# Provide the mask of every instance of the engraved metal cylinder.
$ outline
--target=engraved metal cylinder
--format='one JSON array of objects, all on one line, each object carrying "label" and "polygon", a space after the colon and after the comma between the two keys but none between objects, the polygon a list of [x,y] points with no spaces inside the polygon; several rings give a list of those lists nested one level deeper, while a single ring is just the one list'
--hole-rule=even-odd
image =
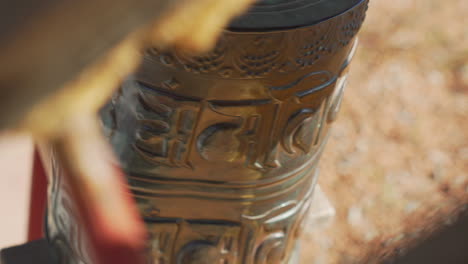
[{"label": "engraved metal cylinder", "polygon": [[[273,264],[288,263],[310,203],[317,176],[317,164],[326,141],[330,125],[335,120],[343,94],[349,62],[356,47],[356,35],[365,17],[368,1],[356,0],[298,0],[294,1],[271,0],[260,2],[246,15],[236,20],[222,36],[214,50],[196,57],[178,50],[162,51],[149,49],[140,68],[121,88],[102,113],[106,131],[128,177],[129,183],[151,236],[148,256],[150,263],[199,264],[203,263],[242,264]],[[49,239],[69,255],[69,263],[87,263],[86,243],[80,243],[79,231],[74,228],[72,216],[73,207],[68,204],[66,190],[60,183],[60,171],[56,170],[50,196],[48,220]]]}]

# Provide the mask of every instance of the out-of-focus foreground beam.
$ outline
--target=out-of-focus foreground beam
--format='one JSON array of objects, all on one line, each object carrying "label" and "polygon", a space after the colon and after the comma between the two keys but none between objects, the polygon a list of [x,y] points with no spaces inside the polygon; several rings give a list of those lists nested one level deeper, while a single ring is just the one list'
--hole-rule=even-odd
[{"label": "out-of-focus foreground beam", "polygon": [[[18,0],[14,1],[2,1],[0,7],[0,129],[13,126],[23,119],[37,105],[74,80],[85,69],[99,62],[102,58],[123,41],[133,37],[133,47],[139,51],[148,44],[164,46],[175,44],[196,51],[201,51],[210,47],[224,26],[234,16],[242,12],[252,0],[82,0],[78,1],[70,0]],[[124,73],[134,68],[127,65],[114,66],[113,70]],[[58,106],[67,107],[79,98],[69,98]],[[126,64],[125,59],[112,63],[113,58],[108,58],[108,63],[100,65]],[[27,129],[34,129],[35,124],[26,124]],[[127,62],[134,65],[137,60]],[[85,78],[94,76],[88,73]],[[33,118],[46,118],[42,115]],[[56,109],[57,112],[68,110]],[[101,92],[95,91],[96,96]]]}]

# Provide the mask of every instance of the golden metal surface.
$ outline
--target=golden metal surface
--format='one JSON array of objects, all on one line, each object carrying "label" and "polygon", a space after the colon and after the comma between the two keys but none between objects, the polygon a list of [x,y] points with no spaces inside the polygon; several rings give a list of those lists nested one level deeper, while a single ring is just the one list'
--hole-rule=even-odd
[{"label": "golden metal surface", "polygon": [[[288,262],[307,214],[318,173],[317,164],[326,141],[330,126],[336,118],[346,82],[347,68],[356,46],[355,36],[364,19],[367,0],[352,10],[313,26],[283,31],[261,32],[225,32],[212,52],[195,57],[178,50],[162,52],[156,49],[147,50],[142,67],[122,87],[103,111],[105,130],[128,176],[129,184],[150,233],[148,253],[149,263],[199,264],[203,263],[244,264],[276,264]],[[71,263],[86,263],[86,243],[81,243],[79,228],[73,224],[73,207],[67,201],[67,188],[60,185],[60,171],[56,170],[51,192],[49,216],[49,239],[70,257],[67,261]]]}]

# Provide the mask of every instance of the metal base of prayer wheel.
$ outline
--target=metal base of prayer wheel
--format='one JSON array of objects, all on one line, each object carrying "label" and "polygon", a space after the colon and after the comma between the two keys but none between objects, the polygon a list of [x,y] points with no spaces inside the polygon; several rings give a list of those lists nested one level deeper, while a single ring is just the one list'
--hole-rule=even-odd
[{"label": "metal base of prayer wheel", "polygon": [[[176,50],[162,51],[155,49],[148,50],[140,68],[122,87],[102,113],[105,130],[128,177],[129,184],[151,236],[148,245],[148,263],[201,264],[270,264],[289,263],[298,257],[293,254],[309,206],[318,174],[317,164],[325,144],[330,126],[336,118],[345,87],[348,67],[356,46],[356,35],[364,19],[368,1],[356,0],[268,0],[257,3],[249,13],[235,20],[231,26],[221,37],[215,49],[207,54],[194,56]],[[67,199],[67,188],[61,181],[60,168],[55,167],[49,198],[48,223],[48,239],[61,254],[64,263],[89,263],[85,241],[81,237],[73,216],[74,206]]]}]

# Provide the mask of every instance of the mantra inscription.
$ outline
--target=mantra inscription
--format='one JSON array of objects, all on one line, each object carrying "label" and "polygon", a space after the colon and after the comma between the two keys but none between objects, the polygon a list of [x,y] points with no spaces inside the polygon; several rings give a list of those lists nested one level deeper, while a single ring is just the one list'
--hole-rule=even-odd
[{"label": "mantra inscription", "polygon": [[[365,1],[341,15],[313,26],[293,30],[258,33],[225,32],[216,48],[210,53],[196,57],[175,50],[162,52],[152,48],[148,51],[140,68],[121,88],[102,112],[104,128],[128,177],[129,185],[148,228],[150,236],[148,244],[148,264],[279,264],[288,263],[307,215],[318,173],[317,164],[325,143],[331,123],[336,119],[346,84],[348,66],[357,46],[356,35],[364,18],[367,5]],[[65,263],[80,264],[89,263],[86,246],[74,221],[73,206],[67,198],[67,187],[61,183],[60,168],[55,168],[48,215],[48,238],[66,257]]]},{"label": "mantra inscription", "polygon": [[[184,167],[193,169],[213,161],[222,161],[239,164],[253,169],[262,170],[283,166],[279,152],[294,156],[307,154],[317,148],[322,140],[330,106],[330,98],[318,102],[314,93],[323,90],[330,90],[334,88],[336,80],[329,72],[317,72],[303,76],[293,82],[282,87],[270,87],[268,98],[234,101],[221,101],[197,99],[176,95],[158,88],[139,83],[134,84],[138,90],[138,98],[142,107],[137,124],[134,148],[141,156],[152,163],[174,167]],[[303,83],[313,84],[312,88],[301,90],[291,89]]]}]

